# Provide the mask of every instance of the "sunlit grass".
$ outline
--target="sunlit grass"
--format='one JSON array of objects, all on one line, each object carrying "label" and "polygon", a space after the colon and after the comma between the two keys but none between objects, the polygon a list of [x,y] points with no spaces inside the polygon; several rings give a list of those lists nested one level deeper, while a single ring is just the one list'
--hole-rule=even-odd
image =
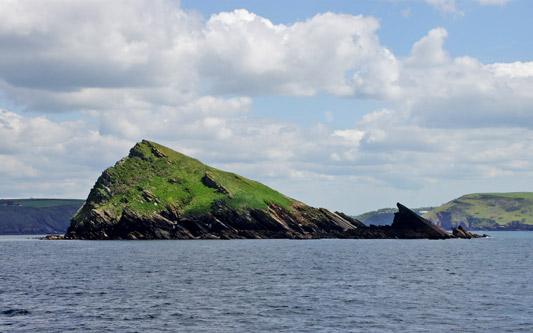
[{"label": "sunlit grass", "polygon": [[[183,215],[207,213],[215,202],[223,200],[228,206],[238,209],[247,208],[268,209],[267,203],[273,203],[289,209],[294,200],[287,197],[258,182],[227,172],[210,167],[193,158],[187,156],[155,143],[144,141],[135,146],[132,150],[132,155],[105,171],[110,179],[109,191],[102,186],[97,186],[92,190],[88,201],[92,201],[98,210],[105,210],[117,216],[127,206],[140,213],[145,214],[162,211],[171,207]],[[207,173],[220,185],[230,192],[229,195],[203,184],[202,179]],[[103,195],[108,198],[99,204],[96,198]]]}]

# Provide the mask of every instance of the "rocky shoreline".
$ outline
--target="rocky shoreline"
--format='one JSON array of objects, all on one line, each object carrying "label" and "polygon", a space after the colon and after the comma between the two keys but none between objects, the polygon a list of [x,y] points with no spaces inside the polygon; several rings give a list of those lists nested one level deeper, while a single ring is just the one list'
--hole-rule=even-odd
[{"label": "rocky shoreline", "polygon": [[104,214],[93,214],[93,220],[81,225],[72,225],[64,236],[52,235],[45,238],[50,240],[65,239],[96,240],[189,239],[272,239],[276,238],[299,239],[337,238],[344,239],[445,239],[460,238],[467,239],[488,237],[488,235],[480,235],[469,232],[462,227],[455,228],[451,233],[423,218],[398,202],[398,211],[391,226],[367,226],[357,220],[338,212],[333,213],[326,209],[317,209],[301,204],[295,205],[292,212],[278,206],[270,205],[268,211],[256,210],[240,212],[221,204],[210,213],[197,216],[181,218],[168,213],[144,216],[132,211],[125,211],[119,221],[114,221]]},{"label": "rocky shoreline", "polygon": [[53,236],[49,239],[116,240],[166,239],[269,239],[276,238],[299,239],[340,238],[366,239],[417,238],[439,239],[458,238],[473,238],[478,237],[464,230],[459,230],[449,233],[400,204],[392,225],[383,227],[367,226],[360,221],[339,212],[333,212],[323,208],[315,208],[288,197],[260,183],[235,174],[210,167],[195,159],[153,142],[144,140],[135,145],[128,155],[103,172],[96,182],[84,204],[74,216],[64,237]]}]

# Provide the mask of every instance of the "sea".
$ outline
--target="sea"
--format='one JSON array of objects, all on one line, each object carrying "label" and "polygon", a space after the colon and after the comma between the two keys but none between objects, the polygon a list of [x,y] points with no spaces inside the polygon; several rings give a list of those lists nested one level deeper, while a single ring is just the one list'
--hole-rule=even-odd
[{"label": "sea", "polygon": [[78,332],[82,331],[155,332],[533,332],[533,232],[490,232],[492,237],[484,239],[422,240],[178,240],[152,241],[48,241],[35,239],[31,236],[0,236],[0,332]]}]

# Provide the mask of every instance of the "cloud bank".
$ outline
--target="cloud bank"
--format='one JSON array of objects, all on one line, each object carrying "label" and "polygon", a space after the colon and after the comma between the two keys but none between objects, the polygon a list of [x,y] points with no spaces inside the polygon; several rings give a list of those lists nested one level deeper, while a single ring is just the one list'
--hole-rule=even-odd
[{"label": "cloud bank", "polygon": [[[261,180],[309,203],[352,212],[362,194],[340,194],[374,186],[384,191],[422,191],[429,184],[438,184],[453,179],[489,179],[499,177],[531,177],[533,130],[533,62],[483,64],[470,56],[451,57],[444,47],[448,32],[443,28],[434,28],[413,45],[408,58],[398,58],[378,40],[378,18],[330,13],[318,14],[306,20],[284,26],[242,9],[202,18],[198,13],[183,11],[175,1],[23,1],[0,1],[0,43],[3,52],[0,61],[0,126],[0,177],[3,197],[55,196],[84,197],[101,170],[128,153],[129,147],[144,138],[154,140],[215,165]],[[367,114],[355,126],[335,127],[328,123],[308,126],[254,116],[254,97],[277,95],[311,98],[321,93],[348,99],[369,99],[388,102],[392,107]],[[329,199],[308,194],[305,183],[324,189]],[[437,6],[453,6],[454,1],[432,1]],[[483,4],[493,4],[497,1],[479,1]]]}]

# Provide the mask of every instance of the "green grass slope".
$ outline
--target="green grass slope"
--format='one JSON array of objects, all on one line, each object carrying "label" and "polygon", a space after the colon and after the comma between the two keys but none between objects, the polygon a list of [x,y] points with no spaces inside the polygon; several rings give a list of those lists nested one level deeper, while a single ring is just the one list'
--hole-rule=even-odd
[{"label": "green grass slope", "polygon": [[67,199],[7,199],[5,200],[0,200],[0,234],[35,234],[58,233],[64,233],[70,224],[70,220],[83,203],[83,200]]},{"label": "green grass slope", "polygon": [[449,225],[455,226],[463,224],[472,229],[526,229],[533,226],[533,192],[516,192],[514,193],[483,193],[466,195],[445,204],[428,212],[424,217],[433,221],[445,227]]},{"label": "green grass slope", "polygon": [[222,171],[208,166],[195,159],[153,142],[143,140],[132,148],[128,157],[124,158],[114,166],[107,169],[98,180],[88,197],[86,206],[73,219],[81,221],[90,210],[104,211],[119,218],[124,208],[128,207],[141,214],[148,214],[161,211],[169,208],[184,216],[209,212],[214,202],[224,201],[230,206],[238,209],[245,208],[268,209],[267,203],[273,203],[289,209],[295,201],[260,183],[229,172]]}]

